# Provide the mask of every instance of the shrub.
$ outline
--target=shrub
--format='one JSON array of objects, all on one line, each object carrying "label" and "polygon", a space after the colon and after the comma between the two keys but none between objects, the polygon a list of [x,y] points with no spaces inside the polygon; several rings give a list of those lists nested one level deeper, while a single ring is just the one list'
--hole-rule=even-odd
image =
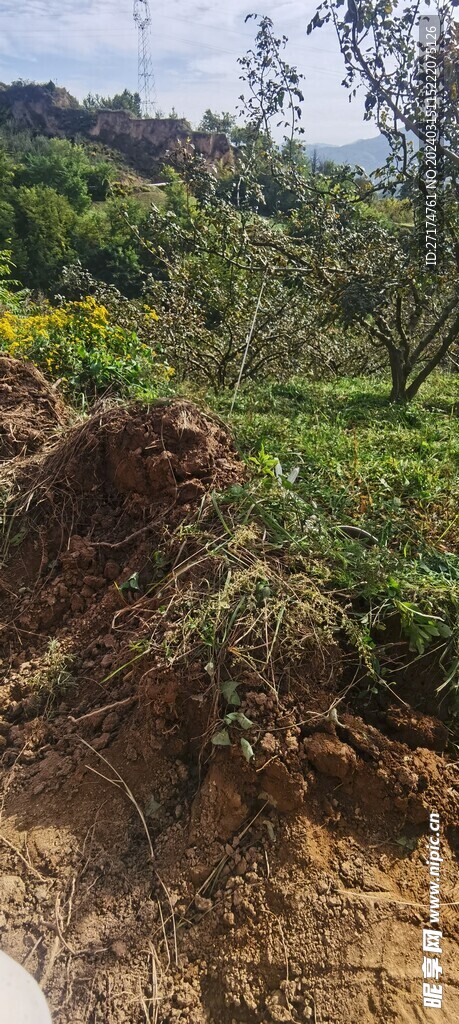
[{"label": "shrub", "polygon": [[14,259],[21,282],[28,288],[47,290],[58,280],[63,266],[72,256],[71,236],[76,220],[76,214],[66,197],[57,193],[54,189],[43,184],[37,184],[29,188],[22,186],[16,190],[14,198],[15,216],[15,225],[13,239]]},{"label": "shrub", "polygon": [[29,359],[49,377],[60,381],[63,389],[71,399],[92,399],[108,391],[122,395],[155,395],[166,390],[173,372],[153,348],[157,316],[153,309],[144,306],[144,340],[140,340],[137,332],[116,324],[105,306],[91,296],[81,301],[65,303],[56,309],[46,303],[29,311],[17,311],[5,310],[0,317],[0,349],[17,358]]}]

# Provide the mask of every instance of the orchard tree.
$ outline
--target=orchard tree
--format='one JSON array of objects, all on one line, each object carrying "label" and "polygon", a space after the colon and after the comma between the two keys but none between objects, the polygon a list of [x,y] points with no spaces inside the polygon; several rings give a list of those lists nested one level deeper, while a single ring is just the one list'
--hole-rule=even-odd
[{"label": "orchard tree", "polygon": [[247,93],[240,96],[241,108],[245,113],[248,127],[256,134],[262,133],[268,139],[272,138],[273,120],[276,128],[282,128],[288,132],[287,141],[293,143],[297,134],[303,134],[303,130],[299,125],[302,114],[301,105],[304,99],[301,86],[302,75],[284,60],[283,53],[288,41],[286,36],[275,37],[272,20],[266,16],[259,18],[254,14],[249,14],[245,20],[254,19],[258,24],[258,30],[255,41],[255,47],[247,52],[238,62],[242,70],[241,79],[247,87]]},{"label": "orchard tree", "polygon": [[[403,7],[388,0],[346,0],[324,0],[308,27],[308,33],[329,22],[334,25],[345,66],[344,86],[350,90],[350,100],[360,88],[365,94],[365,119],[373,120],[392,146],[386,166],[378,172],[380,184],[391,193],[401,192],[412,201],[416,224],[410,235],[400,230],[397,242],[393,237],[365,247],[363,234],[352,258],[340,268],[337,283],[337,310],[347,305],[347,317],[367,330],[372,343],[386,349],[392,377],[391,399],[398,402],[413,398],[429,374],[440,364],[459,341],[459,173],[458,56],[457,29],[452,12],[459,0],[441,0],[433,12],[440,17],[441,31],[436,52],[437,89],[436,102],[438,113],[434,139],[427,128],[425,50],[418,42],[420,11],[419,0],[408,0]],[[434,202],[429,198],[427,164],[437,169],[437,262],[434,268],[425,257],[426,208]],[[357,250],[361,255],[359,272],[354,264]],[[337,262],[344,258],[343,246],[337,250]],[[354,314],[349,298],[354,296]]]},{"label": "orchard tree", "polygon": [[[427,15],[420,13],[420,0],[408,0],[403,7],[390,0],[323,0],[307,29],[308,34],[330,22],[334,25],[345,66],[346,74],[343,84],[355,94],[361,88],[365,93],[365,120],[374,120],[393,148],[403,157],[403,173],[414,156],[407,134],[412,133],[424,145],[427,141],[425,124],[423,82],[426,76],[423,71],[424,53],[418,42],[420,18]],[[438,0],[434,7],[429,0],[424,1],[441,22],[441,39],[431,36],[438,41],[438,97],[441,127],[436,142],[439,153],[447,163],[446,171],[459,168],[458,57],[458,31],[452,9],[459,6],[459,0]]]},{"label": "orchard tree", "polygon": [[[451,240],[437,275],[423,270],[412,225],[379,219],[369,205],[370,195],[393,184],[415,190],[418,177],[414,161],[403,173],[389,167],[383,183],[368,187],[357,172],[342,167],[330,168],[327,174],[311,174],[299,161],[298,138],[290,128],[283,154],[273,141],[274,129],[298,123],[302,98],[298,72],[284,61],[285,39],[276,38],[271,21],[263,17],[259,23],[255,45],[241,61],[248,151],[240,161],[236,180],[219,182],[200,167],[197,156],[182,155],[178,169],[186,190],[175,189],[166,212],[152,211],[149,227],[141,240],[152,259],[152,303],[160,313],[159,329],[165,347],[171,347],[176,364],[222,386],[234,383],[242,372],[246,378],[264,373],[322,372],[327,364],[332,372],[348,366],[357,341],[366,340],[361,349],[363,360],[354,359],[354,371],[364,372],[368,365],[380,367],[383,355],[392,368],[393,400],[409,399],[453,344],[458,330],[457,276],[447,276],[457,257]],[[276,220],[262,216],[266,186],[261,177],[267,171],[293,198],[284,209],[276,202]],[[453,211],[453,194],[447,212]]]},{"label": "orchard tree", "polygon": [[[249,14],[245,21],[253,19],[257,27],[254,45],[238,61],[241,71],[240,78],[244,90],[239,98],[239,113],[244,119],[244,124],[233,126],[231,140],[238,148],[238,171],[232,183],[232,201],[249,207],[268,216],[287,214],[298,202],[289,172],[293,172],[293,180],[309,171],[309,165],[302,145],[298,137],[304,133],[300,124],[302,113],[301,105],[304,98],[301,88],[302,76],[295,67],[286,62],[284,54],[288,41],[286,36],[278,37],[275,33],[273,23],[269,17]],[[275,137],[280,128],[285,134],[280,148]]]}]

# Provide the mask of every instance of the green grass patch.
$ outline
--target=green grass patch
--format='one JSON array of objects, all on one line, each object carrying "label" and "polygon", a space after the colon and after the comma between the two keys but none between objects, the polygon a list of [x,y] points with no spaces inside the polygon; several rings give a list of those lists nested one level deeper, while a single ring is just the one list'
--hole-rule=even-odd
[{"label": "green grass patch", "polygon": [[459,538],[459,515],[457,509],[459,473],[459,377],[439,374],[426,383],[419,399],[406,406],[390,405],[387,400],[388,384],[384,380],[373,382],[366,379],[346,379],[324,384],[296,379],[287,384],[271,383],[263,387],[255,386],[241,390],[230,416],[231,395],[210,398],[211,403],[230,422],[242,451],[247,456],[256,456],[262,446],[279,460],[285,471],[298,466],[297,492],[313,512],[325,516],[334,522],[355,523],[377,534],[383,543],[389,542],[413,554],[426,544],[441,544],[442,549],[455,548]]},{"label": "green grass patch", "polygon": [[[362,662],[376,680],[389,681],[392,670],[432,656],[435,666],[439,706],[448,707],[449,720],[454,725],[459,712],[459,517],[457,506],[459,475],[459,379],[442,373],[429,381],[416,401],[406,406],[389,405],[387,382],[352,379],[323,384],[296,379],[287,384],[271,383],[242,389],[230,415],[231,394],[210,401],[231,424],[238,443],[255,476],[245,487],[232,489],[222,500],[233,526],[257,522],[263,528],[266,542],[294,558],[297,553],[312,580],[335,601],[338,597],[355,629],[353,643]],[[393,622],[403,643],[400,664],[383,636]]]}]

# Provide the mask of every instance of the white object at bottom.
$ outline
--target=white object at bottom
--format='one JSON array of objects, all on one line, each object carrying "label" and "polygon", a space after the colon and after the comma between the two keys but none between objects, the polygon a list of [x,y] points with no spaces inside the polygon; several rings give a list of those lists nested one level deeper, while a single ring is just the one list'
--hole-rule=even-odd
[{"label": "white object at bottom", "polygon": [[39,986],[32,976],[20,965],[6,954],[0,950],[0,1024],[51,1024],[51,1016],[44,996]]}]

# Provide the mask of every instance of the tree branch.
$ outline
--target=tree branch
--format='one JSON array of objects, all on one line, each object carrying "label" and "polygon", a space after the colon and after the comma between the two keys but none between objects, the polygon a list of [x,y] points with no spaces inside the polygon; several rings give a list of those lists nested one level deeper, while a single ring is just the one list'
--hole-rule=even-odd
[{"label": "tree branch", "polygon": [[450,315],[455,308],[458,302],[458,297],[456,293],[443,310],[441,314],[433,325],[412,353],[409,362],[409,370],[415,365],[421,355],[426,349],[431,342],[435,339],[439,332],[445,325]]},{"label": "tree branch", "polygon": [[421,385],[439,364],[441,360],[459,336],[459,313],[458,313],[439,349],[425,365],[406,390],[406,396],[409,400],[415,396]]}]

